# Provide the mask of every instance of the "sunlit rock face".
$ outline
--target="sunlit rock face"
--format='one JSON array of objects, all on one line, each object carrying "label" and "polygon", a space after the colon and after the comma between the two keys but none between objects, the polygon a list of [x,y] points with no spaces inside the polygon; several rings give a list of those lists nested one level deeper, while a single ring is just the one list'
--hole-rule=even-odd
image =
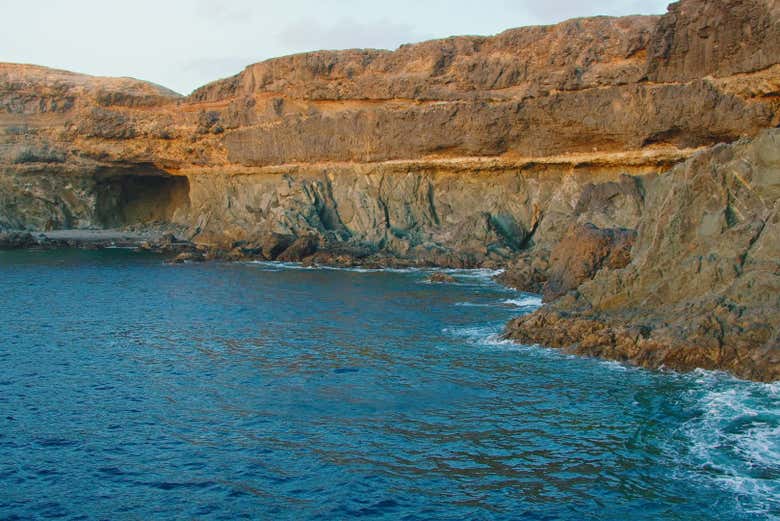
[{"label": "sunlit rock face", "polygon": [[[458,37],[403,46],[394,52],[375,50],[323,51],[279,58],[249,66],[236,76],[206,85],[185,98],[159,86],[127,78],[98,78],[26,65],[0,64],[0,157],[4,190],[0,224],[7,227],[50,228],[127,224],[127,220],[176,220],[213,241],[243,239],[270,232],[303,233],[340,230],[343,237],[404,249],[430,242],[452,249],[447,226],[474,228],[482,249],[497,243],[488,223],[504,222],[500,247],[515,251],[547,239],[531,230],[554,230],[549,239],[559,241],[564,228],[543,222],[573,210],[581,186],[663,171],[701,147],[756,134],[760,129],[777,125],[780,85],[778,10],[771,1],[686,1],[673,4],[665,16],[601,17],[572,20],[553,26],[516,28],[492,37]],[[105,219],[108,200],[120,205],[165,207],[159,212],[117,211],[130,217]],[[481,184],[487,192],[497,185],[506,202],[480,196]],[[608,228],[625,216],[590,216]],[[163,193],[144,201],[159,185]],[[548,179],[552,188],[532,188]],[[395,201],[409,210],[392,210]],[[176,175],[188,180],[163,180]]]}]

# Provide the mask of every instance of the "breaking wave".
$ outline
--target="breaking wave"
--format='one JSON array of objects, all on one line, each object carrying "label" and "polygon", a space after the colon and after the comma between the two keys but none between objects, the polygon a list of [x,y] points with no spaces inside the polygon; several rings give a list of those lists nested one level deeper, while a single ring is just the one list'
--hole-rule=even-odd
[{"label": "breaking wave", "polygon": [[767,516],[771,519],[780,519],[780,382],[765,384],[742,381],[715,372],[697,371],[694,376],[696,380],[696,388],[688,392],[693,416],[681,426],[681,433],[689,441],[690,451],[687,460],[695,479],[713,484],[727,493],[734,495],[742,510],[747,514]]},{"label": "breaking wave", "polygon": [[504,300],[502,303],[519,307],[524,308],[532,307],[539,308],[542,304],[542,299],[540,296],[532,295],[525,295],[518,298]]}]

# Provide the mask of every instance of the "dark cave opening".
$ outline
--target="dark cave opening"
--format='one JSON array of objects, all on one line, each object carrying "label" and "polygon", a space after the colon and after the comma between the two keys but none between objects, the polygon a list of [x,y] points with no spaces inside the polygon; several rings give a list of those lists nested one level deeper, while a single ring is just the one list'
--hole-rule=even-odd
[{"label": "dark cave opening", "polygon": [[105,228],[120,228],[135,225],[173,223],[177,211],[189,208],[189,181],[187,177],[171,175],[156,169],[102,176],[97,181],[96,221]]}]

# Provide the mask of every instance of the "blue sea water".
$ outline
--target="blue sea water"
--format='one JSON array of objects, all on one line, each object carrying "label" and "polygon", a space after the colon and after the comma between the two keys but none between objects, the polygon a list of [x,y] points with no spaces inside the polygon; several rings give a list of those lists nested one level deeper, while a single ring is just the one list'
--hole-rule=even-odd
[{"label": "blue sea water", "polygon": [[506,320],[539,306],[538,298],[501,288],[483,271],[452,272],[457,284],[428,284],[428,272],[312,269],[272,264],[212,264],[165,266],[157,256],[118,251],[0,252],[0,519],[424,519],[619,520],[780,519],[780,385],[743,382],[718,373],[653,372],[501,341],[498,336]]}]

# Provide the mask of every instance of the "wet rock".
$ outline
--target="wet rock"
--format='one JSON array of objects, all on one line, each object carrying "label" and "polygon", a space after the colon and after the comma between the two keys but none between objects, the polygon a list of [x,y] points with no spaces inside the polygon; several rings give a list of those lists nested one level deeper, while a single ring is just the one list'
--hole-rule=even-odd
[{"label": "wet rock", "polygon": [[206,255],[198,251],[190,251],[181,253],[170,259],[165,262],[168,264],[180,264],[194,262],[204,262],[206,259]]},{"label": "wet rock", "polygon": [[165,233],[159,238],[158,243],[161,245],[172,245],[179,242],[179,241],[173,233]]},{"label": "wet rock", "polygon": [[144,241],[137,246],[137,250],[164,254],[196,252],[197,248],[196,245],[189,241],[177,239],[173,233],[167,233],[154,240],[150,240]]},{"label": "wet rock", "polygon": [[530,293],[541,293],[544,286],[548,280],[549,266],[549,253],[539,248],[532,252],[520,255],[516,258],[507,266],[503,272],[496,277],[497,281],[503,284],[518,290]]},{"label": "wet rock", "polygon": [[39,246],[39,243],[32,234],[25,232],[0,232],[0,249],[21,249]]},{"label": "wet rock", "polygon": [[451,283],[456,282],[456,279],[452,276],[445,273],[438,272],[430,275],[427,280],[433,283]]},{"label": "wet rock", "polygon": [[332,244],[323,247],[313,254],[303,259],[304,265],[322,265],[348,267],[357,266],[361,266],[365,264],[369,264],[376,261],[376,249],[369,246],[358,244],[351,245],[347,244],[342,245]]}]

